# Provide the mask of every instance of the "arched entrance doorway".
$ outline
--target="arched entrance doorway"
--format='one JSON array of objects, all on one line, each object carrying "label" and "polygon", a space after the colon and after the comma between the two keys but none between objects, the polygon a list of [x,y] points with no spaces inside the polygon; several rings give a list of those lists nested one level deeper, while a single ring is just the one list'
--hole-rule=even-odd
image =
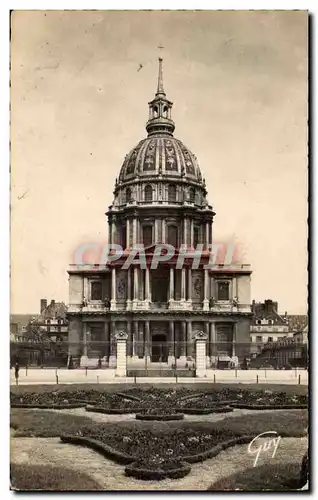
[{"label": "arched entrance doorway", "polygon": [[151,362],[167,362],[168,360],[168,354],[167,335],[165,334],[153,334],[152,336],[151,357]]}]

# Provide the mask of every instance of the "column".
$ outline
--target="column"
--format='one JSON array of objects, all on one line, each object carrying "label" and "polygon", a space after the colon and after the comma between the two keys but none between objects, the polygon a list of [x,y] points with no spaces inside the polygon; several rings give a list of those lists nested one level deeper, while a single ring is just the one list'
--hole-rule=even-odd
[{"label": "column", "polygon": [[127,218],[126,221],[126,248],[130,248],[130,219]]},{"label": "column", "polygon": [[149,301],[148,302],[151,300],[150,293],[150,271],[148,267],[145,270],[145,301]]},{"label": "column", "polygon": [[193,248],[194,248],[194,223],[193,219],[191,219],[190,224],[190,247]]},{"label": "column", "polygon": [[[237,323],[234,323],[233,326],[233,333],[232,350],[232,358],[235,357],[236,357],[236,341],[237,327]],[[233,360],[234,362],[236,361],[234,360]]]},{"label": "column", "polygon": [[115,368],[117,359],[116,358],[116,322],[112,321],[110,327],[111,325],[110,340],[110,348],[109,367],[111,368]]},{"label": "column", "polygon": [[170,294],[169,292],[170,298],[169,296],[170,301],[173,301],[174,299],[174,269],[171,265],[170,270],[170,288],[169,286]]},{"label": "column", "polygon": [[193,356],[193,351],[192,332],[192,322],[190,319],[187,323],[187,339],[186,352],[186,356],[188,357]]},{"label": "column", "polygon": [[[236,291],[237,285],[237,280],[236,276],[233,276],[232,285],[232,295],[233,301],[236,301],[237,299],[237,289]],[[237,302],[233,302],[233,305],[237,311],[238,308],[238,306]]]},{"label": "column", "polygon": [[110,354],[110,343],[109,326],[109,322],[107,321],[105,321],[104,326],[104,340],[105,344],[104,351],[104,355],[108,361],[108,359]]},{"label": "column", "polygon": [[116,310],[116,268],[114,267],[113,266],[112,271],[111,296],[111,310]]},{"label": "column", "polygon": [[123,332],[116,334],[117,350],[117,359],[116,370],[115,375],[118,377],[126,377],[127,369],[127,358],[126,354],[127,346],[127,334]]},{"label": "column", "polygon": [[154,242],[157,243],[158,243],[158,225],[160,221],[157,219],[155,219],[155,223],[154,228],[155,226]]},{"label": "column", "polygon": [[87,324],[85,321],[83,324],[83,355],[86,359],[88,355],[87,338]]},{"label": "column", "polygon": [[139,338],[138,349],[139,349],[138,354],[139,358],[143,358],[145,354],[144,353],[144,323],[143,321],[139,321],[138,324],[139,328],[139,332],[138,334]]},{"label": "column", "polygon": [[85,275],[83,279],[84,280],[83,283],[83,300],[85,297],[88,301],[89,297],[89,292],[88,279]]},{"label": "column", "polygon": [[132,222],[133,224],[133,239],[132,246],[135,247],[137,242],[137,220],[135,217]]},{"label": "column", "polygon": [[204,332],[206,336],[206,366],[210,367],[210,355],[211,357],[210,350],[210,329],[209,322],[205,322],[204,327]]},{"label": "column", "polygon": [[146,362],[149,361],[150,361],[150,326],[149,321],[145,321],[145,339],[144,343],[145,347],[145,352]]},{"label": "column", "polygon": [[184,236],[183,241],[184,239],[184,246],[185,244],[187,248],[188,245],[187,244],[187,218],[184,218]]},{"label": "column", "polygon": [[171,321],[169,323],[169,343],[168,360],[168,364],[170,364],[170,365],[175,363],[175,359],[174,342],[174,323],[175,322]]},{"label": "column", "polygon": [[138,301],[139,297],[138,294],[139,294],[138,277],[138,268],[136,267],[135,266],[133,271],[134,273],[134,296],[133,300],[136,301]]},{"label": "column", "polygon": [[166,230],[165,232],[166,227],[165,223],[165,219],[162,219],[162,243],[165,243],[166,241],[166,236],[165,234]]},{"label": "column", "polygon": [[206,239],[205,243],[205,246],[208,250],[209,246],[209,229],[210,225],[209,222],[206,222],[206,229],[205,234],[206,232],[205,237],[206,235],[205,241]]},{"label": "column", "polygon": [[181,270],[181,301],[185,301],[186,299],[186,268],[183,267]]},{"label": "column", "polygon": [[108,236],[108,244],[112,244],[113,243],[112,240],[112,222],[110,221],[109,220]]},{"label": "column", "polygon": [[127,320],[127,336],[128,334],[127,343],[127,355],[131,357],[133,356],[133,347],[132,328],[132,324],[130,320]]},{"label": "column", "polygon": [[117,242],[117,229],[116,224],[113,220],[112,225],[112,235],[111,239],[112,244],[116,244]]},{"label": "column", "polygon": [[138,321],[133,321],[133,356],[138,356],[139,352],[139,328]]},{"label": "column", "polygon": [[210,347],[211,345],[210,351],[211,361],[215,363],[216,361],[216,331],[215,324],[216,323],[212,322],[210,324]]},{"label": "column", "polygon": [[126,309],[129,310],[131,309],[131,267],[129,267],[127,271],[127,294]]},{"label": "column", "polygon": [[186,350],[187,342],[186,344],[187,336],[186,327],[186,323],[187,322],[183,321],[181,323],[181,333],[180,352],[180,358],[185,358],[186,354]]},{"label": "column", "polygon": [[195,339],[196,343],[196,377],[201,378],[206,377],[206,343],[207,337],[205,333],[201,332],[197,334]]},{"label": "column", "polygon": [[192,301],[192,271],[191,266],[188,270],[188,301]]},{"label": "column", "polygon": [[209,298],[208,300],[209,293],[208,288],[209,282],[209,278],[208,269],[204,269],[204,292],[203,309],[204,311],[208,311],[209,309]]}]

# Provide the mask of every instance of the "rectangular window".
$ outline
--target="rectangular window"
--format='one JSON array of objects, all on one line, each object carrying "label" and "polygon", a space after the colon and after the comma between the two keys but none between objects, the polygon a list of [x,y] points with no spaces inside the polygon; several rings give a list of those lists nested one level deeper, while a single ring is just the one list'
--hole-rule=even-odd
[{"label": "rectangular window", "polygon": [[146,225],[148,226],[143,226],[143,241],[144,247],[148,247],[149,246],[153,243],[152,239],[152,235],[153,229],[151,225]]},{"label": "rectangular window", "polygon": [[262,342],[262,336],[256,336],[256,341],[258,342]]},{"label": "rectangular window", "polygon": [[273,337],[268,337],[268,342],[273,342]]},{"label": "rectangular window", "polygon": [[218,300],[223,301],[228,301],[229,299],[229,283],[227,282],[218,281],[217,286]]},{"label": "rectangular window", "polygon": [[91,300],[102,300],[102,284],[103,283],[95,281],[97,282],[92,282],[91,287]]}]

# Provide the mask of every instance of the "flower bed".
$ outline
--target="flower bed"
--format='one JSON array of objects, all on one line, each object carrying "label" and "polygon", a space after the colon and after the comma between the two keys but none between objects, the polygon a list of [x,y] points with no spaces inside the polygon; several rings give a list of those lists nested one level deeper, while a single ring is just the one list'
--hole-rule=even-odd
[{"label": "flower bed", "polygon": [[154,413],[138,413],[136,414],[136,418],[137,420],[158,421],[165,421],[180,420],[184,419],[184,414],[182,413],[157,413],[155,409]]},{"label": "flower bed", "polygon": [[242,409],[259,410],[281,410],[286,409],[284,410],[297,409],[307,409],[307,405],[305,404],[292,404],[288,405],[288,404],[277,405],[271,404],[263,405],[257,404],[259,405],[252,405],[237,403],[233,403],[230,405],[234,408]]},{"label": "flower bed", "polygon": [[[141,410],[145,411],[150,408],[155,408],[160,412],[171,413],[176,408],[185,409],[209,409],[221,406],[254,409],[283,409],[306,408],[308,400],[307,395],[298,395],[268,390],[252,390],[237,388],[226,388],[196,392],[195,389],[183,388],[178,389],[149,387],[151,388],[133,388],[124,392],[112,393],[94,389],[58,390],[50,392],[22,392],[11,392],[10,396],[12,407],[47,408],[72,408],[68,405],[80,405],[73,408],[89,404],[101,408],[107,408],[111,410],[117,410],[111,413],[135,413]],[[200,414],[208,413],[208,411]]]},{"label": "flower bed", "polygon": [[10,405],[13,408],[20,408],[41,409],[70,409],[81,408],[85,406],[85,403],[78,403],[46,404],[35,404],[37,403],[32,404],[14,403]]},{"label": "flower bed", "polygon": [[233,411],[233,408],[229,407],[219,407],[217,406],[213,408],[196,408],[198,407],[190,408],[186,407],[182,408],[175,408],[176,413],[182,413],[190,415],[203,415],[215,413],[228,413]]},{"label": "flower bed", "polygon": [[169,460],[158,460],[154,459],[152,460],[141,460],[133,463],[125,467],[125,474],[128,476],[143,480],[162,480],[167,478],[174,479],[182,478],[189,474],[191,467],[189,464],[181,461],[175,460],[167,461]]},{"label": "flower bed", "polygon": [[111,459],[117,463],[124,465],[133,462],[134,458],[126,453],[119,451],[98,440],[87,437],[75,435],[62,435],[60,438],[62,442],[77,445],[85,446],[90,448],[98,452],[107,458]]},{"label": "flower bed", "polygon": [[162,425],[158,429],[154,426],[142,428],[138,426],[126,425],[86,427],[82,428],[78,434],[78,437],[96,441],[114,450],[127,456],[131,457],[135,460],[142,459],[150,459],[155,453],[159,454],[161,459],[178,459],[187,461],[187,457],[196,456],[195,462],[203,459],[205,453],[210,453],[212,449],[224,442],[243,437],[236,433],[225,429],[218,429],[200,428],[200,425],[187,425],[178,427],[177,422],[171,427]]}]

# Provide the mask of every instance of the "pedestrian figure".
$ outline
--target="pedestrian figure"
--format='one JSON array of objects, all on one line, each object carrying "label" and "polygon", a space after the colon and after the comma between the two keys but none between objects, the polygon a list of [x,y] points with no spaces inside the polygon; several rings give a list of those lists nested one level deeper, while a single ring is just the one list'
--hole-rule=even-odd
[{"label": "pedestrian figure", "polygon": [[98,364],[98,369],[101,369],[102,367],[102,360],[100,356],[99,355]]},{"label": "pedestrian figure", "polygon": [[16,385],[18,385],[19,373],[20,365],[19,367],[19,362],[17,361],[15,365],[15,373]]}]

